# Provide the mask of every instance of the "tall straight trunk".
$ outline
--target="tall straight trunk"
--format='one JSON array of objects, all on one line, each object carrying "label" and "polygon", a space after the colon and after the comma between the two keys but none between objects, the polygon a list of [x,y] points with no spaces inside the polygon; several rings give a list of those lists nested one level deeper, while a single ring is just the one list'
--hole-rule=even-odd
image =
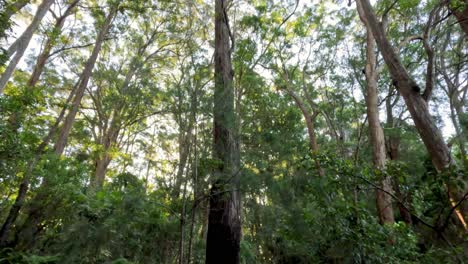
[{"label": "tall straight trunk", "polygon": [[112,7],[104,22],[104,23],[99,32],[91,55],[88,60],[82,73],[79,79],[75,95],[72,102],[71,108],[68,113],[65,119],[63,126],[60,131],[59,136],[54,146],[54,152],[58,155],[62,154],[67,143],[68,137],[75,119],[77,113],[86,88],[88,84],[90,78],[95,64],[108,31],[111,25],[111,23],[117,11],[117,7]]},{"label": "tall straight trunk", "polygon": [[184,172],[186,167],[190,149],[190,141],[191,125],[189,125],[189,129],[185,132],[180,130],[179,141],[179,160],[177,172],[175,180],[175,182],[172,194],[173,199],[178,199],[180,194],[180,189],[182,184]]},{"label": "tall straight trunk", "polygon": [[[367,29],[366,36],[366,65],[365,69],[366,83],[366,89],[367,93],[365,97],[370,136],[373,153],[373,163],[376,169],[383,171],[385,170],[386,156],[385,142],[383,129],[380,123],[379,116],[377,83],[378,75],[376,67],[375,45],[375,41],[369,29]],[[392,205],[392,199],[390,195],[393,192],[391,182],[391,178],[383,172],[383,177],[381,180],[380,185],[381,189],[376,190],[376,202],[379,218],[381,224],[390,224],[394,223],[394,215]],[[366,20],[362,19],[362,20],[367,28]]]},{"label": "tall straight trunk", "polygon": [[[368,0],[357,0],[358,10],[362,8],[362,14],[368,24],[391,75],[393,82],[404,99],[407,107],[415,124],[416,128],[422,139],[435,167],[439,171],[443,171],[453,164],[453,160],[448,147],[445,142],[440,131],[435,124],[429,112],[428,106],[421,94],[421,90],[415,81],[411,77],[402,63],[386,36],[381,24],[378,20]],[[455,210],[459,220],[465,229],[467,228],[460,210]],[[459,196],[448,187],[451,202],[453,206],[455,202],[453,197]]]},{"label": "tall straight trunk", "polygon": [[214,118],[214,134],[213,158],[219,161],[218,167],[214,169],[212,177],[212,186],[210,192],[210,205],[206,252],[206,264],[226,263],[239,264],[240,258],[241,220],[241,206],[239,186],[240,180],[240,159],[234,103],[233,71],[231,61],[231,35],[226,7],[229,1],[221,0],[215,0],[215,50],[214,59],[215,63]]},{"label": "tall straight trunk", "polygon": [[4,89],[15,69],[20,60],[24,54],[32,38],[33,34],[39,26],[43,18],[51,6],[54,2],[54,0],[44,0],[39,6],[31,24],[30,24],[19,38],[11,45],[6,54],[8,58],[13,57],[6,68],[4,72],[0,78],[0,94],[2,94]]},{"label": "tall straight trunk", "polygon": [[37,58],[35,67],[31,76],[28,82],[28,87],[35,87],[42,73],[46,63],[50,55],[50,53],[55,43],[57,38],[56,33],[60,33],[65,23],[66,18],[72,14],[80,0],[73,0],[67,8],[65,12],[61,16],[57,18],[56,22],[52,30],[52,34],[47,40],[44,46],[44,48],[40,54]]},{"label": "tall straight trunk", "polygon": [[186,221],[186,207],[187,201],[186,197],[187,195],[187,191],[188,177],[185,181],[182,196],[182,206],[180,216],[180,231],[179,246],[179,250],[178,263],[180,264],[184,264],[185,262],[185,247],[186,227],[185,229]]}]

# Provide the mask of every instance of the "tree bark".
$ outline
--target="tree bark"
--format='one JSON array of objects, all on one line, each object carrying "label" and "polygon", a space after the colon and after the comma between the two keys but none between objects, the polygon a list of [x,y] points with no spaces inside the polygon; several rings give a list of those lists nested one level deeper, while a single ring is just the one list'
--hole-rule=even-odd
[{"label": "tree bark", "polygon": [[65,12],[61,16],[56,19],[56,22],[52,30],[51,35],[47,40],[41,53],[37,58],[35,67],[31,76],[28,82],[28,87],[35,87],[42,73],[46,63],[50,55],[51,50],[55,44],[57,36],[54,34],[60,33],[65,23],[66,18],[72,14],[80,0],[73,0],[67,8]]},{"label": "tree bark", "polygon": [[362,6],[363,14],[366,19],[379,48],[388,67],[392,78],[395,85],[403,97],[417,129],[432,159],[432,161],[437,170],[441,171],[452,164],[452,159],[448,148],[443,139],[441,132],[436,126],[429,112],[427,104],[420,93],[421,90],[415,81],[410,76],[388,40],[381,26],[381,24],[377,19],[368,0],[357,0],[358,5]]},{"label": "tree bark", "polygon": [[[367,63],[366,67],[367,93],[365,98],[367,107],[367,113],[369,126],[370,138],[373,152],[373,163],[376,169],[384,172],[386,163],[386,156],[385,143],[383,129],[380,123],[379,117],[378,102],[377,80],[377,76],[375,64],[376,59],[374,52],[374,41],[371,32],[367,31]],[[382,190],[376,190],[376,201],[380,222],[382,224],[390,224],[394,223],[394,215],[392,205],[392,200],[389,194],[393,192],[391,184],[391,177],[383,173],[383,178],[380,183]]]},{"label": "tree bark", "polygon": [[67,143],[68,137],[75,119],[77,113],[86,88],[92,73],[95,64],[108,31],[111,25],[113,19],[117,12],[117,7],[112,7],[107,16],[101,29],[97,36],[96,42],[91,55],[88,60],[82,73],[78,81],[77,86],[76,92],[73,99],[71,108],[68,113],[66,117],[63,125],[60,131],[59,136],[54,146],[54,152],[58,155],[62,154]]},{"label": "tree bark", "polygon": [[0,94],[2,94],[4,89],[15,69],[20,60],[24,54],[32,38],[33,34],[39,26],[43,18],[46,14],[49,9],[54,2],[54,0],[44,0],[39,6],[31,24],[30,24],[19,38],[11,45],[6,54],[8,58],[14,55],[6,68],[4,73],[0,76]]},{"label": "tree bark", "polygon": [[391,183],[391,178],[384,171],[386,162],[386,154],[384,132],[379,120],[378,97],[377,83],[378,75],[376,64],[375,45],[375,41],[369,27],[367,19],[363,15],[362,9],[358,8],[358,10],[361,20],[366,28],[366,65],[365,69],[366,85],[366,95],[365,97],[371,144],[372,145],[373,163],[376,169],[384,172],[381,180],[380,185],[381,189],[376,189],[376,202],[379,218],[381,224],[394,224],[394,215],[392,205],[392,198],[390,195],[393,191]]},{"label": "tree bark", "polygon": [[[406,69],[387,38],[381,24],[378,20],[368,0],[357,0],[358,11],[361,7],[363,15],[367,21],[370,28],[386,64],[388,68],[394,84],[404,99],[407,107],[418,131],[432,160],[433,165],[439,172],[443,171],[454,164],[449,149],[444,140],[440,131],[436,126],[429,112],[427,103],[420,93],[421,89],[417,84],[410,76]],[[449,190],[450,199],[452,204],[456,204],[453,197],[459,196],[454,192]],[[465,230],[467,227],[462,215],[459,219]],[[462,212],[455,210],[457,215],[460,216]]]},{"label": "tree bark", "polygon": [[226,263],[239,264],[240,258],[241,220],[240,221],[241,207],[239,186],[240,180],[240,160],[237,130],[234,103],[233,71],[231,61],[232,35],[230,31],[226,8],[229,1],[221,0],[215,0],[215,52],[214,56],[215,66],[214,117],[214,134],[213,158],[218,162],[212,176],[212,186],[210,192],[210,205],[206,252],[206,264]]}]

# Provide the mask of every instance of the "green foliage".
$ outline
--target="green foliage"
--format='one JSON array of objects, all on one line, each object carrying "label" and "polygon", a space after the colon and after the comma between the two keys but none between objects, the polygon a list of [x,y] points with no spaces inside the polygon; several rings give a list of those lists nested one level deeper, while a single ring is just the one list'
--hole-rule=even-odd
[{"label": "green foliage", "polygon": [[[53,52],[36,88],[27,85],[40,43],[30,43],[34,49],[15,72],[0,99],[0,220],[5,220],[17,197],[20,185],[27,179],[29,189],[0,256],[0,263],[90,263],[176,263],[180,258],[180,245],[191,263],[204,263],[211,186],[216,179],[213,172],[225,164],[212,156],[213,120],[213,1],[165,1],[82,0],[61,31],[53,30],[53,15],[43,21],[36,35],[40,41],[51,40]],[[458,227],[446,189],[466,190],[468,157],[463,151],[468,121],[463,96],[463,77],[466,73],[465,39],[454,17],[439,13],[427,40],[435,52],[437,71],[434,93],[429,105],[439,127],[449,123],[447,114],[460,131],[448,136],[458,167],[452,167],[441,173],[436,171],[407,109],[378,53],[376,60],[380,73],[378,80],[379,110],[389,154],[391,138],[397,142],[398,158],[389,156],[384,170],[373,168],[365,99],[365,34],[352,1],[314,1],[297,1],[255,0],[231,2],[227,11],[235,44],[232,53],[235,116],[229,116],[229,121],[238,134],[241,154],[242,238],[240,249],[240,263],[457,263],[467,255],[463,235]],[[382,0],[373,4],[378,15],[388,12],[386,32],[410,74],[421,84],[425,83],[427,56],[423,43],[419,39],[403,43],[409,37],[423,35],[430,12],[440,5],[440,1]],[[118,10],[82,99],[63,155],[54,154],[54,145],[64,121],[48,141],[43,142],[63,110],[65,115],[70,112],[76,84],[94,45],[95,37],[112,7]],[[395,224],[379,225],[374,195],[384,175],[390,177],[396,188],[392,195]],[[31,19],[30,9],[9,19],[5,2],[0,1],[0,39],[3,43],[16,21]],[[304,114],[286,88],[295,93],[310,112],[319,150],[312,152]],[[94,186],[100,163],[106,166],[104,186]],[[402,203],[411,212],[412,224],[408,224],[399,210]],[[68,5],[71,1],[56,1],[53,12]],[[0,66],[7,62],[4,46],[0,53]],[[461,8],[462,1],[450,1],[450,8]],[[318,175],[317,163],[323,169],[324,177]]]}]

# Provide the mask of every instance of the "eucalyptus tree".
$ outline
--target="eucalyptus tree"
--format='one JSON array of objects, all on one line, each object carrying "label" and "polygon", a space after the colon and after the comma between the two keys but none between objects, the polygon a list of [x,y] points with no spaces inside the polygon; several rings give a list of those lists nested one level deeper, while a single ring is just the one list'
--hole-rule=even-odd
[{"label": "eucalyptus tree", "polygon": [[213,131],[213,157],[216,161],[216,166],[213,170],[211,190],[206,252],[206,263],[240,263],[241,215],[240,179],[241,175],[239,144],[236,126],[236,119],[234,105],[234,97],[233,74],[231,56],[234,46],[234,41],[227,13],[230,1],[215,0],[215,25],[214,84]]},{"label": "eucalyptus tree", "polygon": [[379,119],[378,98],[378,89],[377,89],[379,73],[376,64],[375,45],[375,41],[371,31],[368,20],[364,17],[362,9],[358,9],[360,18],[366,28],[366,64],[364,72],[366,79],[366,94],[365,96],[367,108],[367,117],[369,125],[370,137],[372,146],[373,162],[376,169],[383,171],[384,176],[382,177],[381,184],[381,189],[376,189],[376,202],[379,218],[382,224],[394,224],[394,218],[392,204],[392,198],[390,195],[392,192],[391,177],[385,173],[386,154],[384,132]]},{"label": "eucalyptus tree", "polygon": [[6,53],[7,58],[12,58],[5,70],[0,77],[0,94],[2,94],[4,89],[6,85],[10,79],[17,65],[23,56],[32,38],[34,33],[38,28],[42,20],[55,0],[44,0],[39,6],[33,19],[31,23],[25,30],[20,37],[17,38],[10,46],[7,50]]},{"label": "eucalyptus tree", "polygon": [[[388,68],[394,84],[404,99],[412,118],[436,169],[441,172],[447,170],[453,163],[453,159],[447,145],[444,140],[441,132],[437,127],[430,114],[427,102],[428,97],[423,94],[432,89],[432,83],[428,82],[422,95],[421,89],[413,78],[409,74],[405,66],[403,65],[399,56],[395,51],[388,39],[381,22],[379,22],[371,5],[368,0],[359,0],[355,2],[362,11],[362,15],[366,19],[372,33]],[[459,199],[465,199],[456,197],[459,195],[449,190],[449,195],[452,206],[456,205]],[[463,228],[467,228],[465,221],[456,206],[453,210],[457,212],[457,216]]]},{"label": "eucalyptus tree", "polygon": [[41,52],[38,56],[31,76],[28,81],[27,85],[33,88],[37,84],[46,64],[47,60],[50,58],[52,50],[58,41],[61,34],[67,18],[75,13],[80,0],[74,0],[65,7],[65,11],[57,16],[54,12],[53,14],[55,22]]},{"label": "eucalyptus tree", "polygon": [[[169,14],[165,9],[173,8],[174,4],[161,7],[160,11],[152,13],[146,12],[137,22],[142,32],[129,30],[129,44],[125,45],[126,51],[118,49],[119,43],[108,51],[107,68],[96,82],[96,91],[89,93],[93,104],[95,124],[97,128],[96,142],[99,146],[99,151],[96,163],[95,177],[92,181],[93,188],[99,188],[103,185],[107,168],[112,159],[113,149],[119,149],[119,139],[125,131],[130,131],[131,127],[160,112],[158,101],[158,87],[154,84],[159,77],[160,72],[151,68],[155,67],[163,69],[172,65],[170,49],[179,41],[176,33],[172,33],[176,28],[172,23],[173,14]],[[121,69],[116,74],[124,76],[123,80],[119,80],[118,76],[109,78],[109,74],[113,75],[112,69]],[[121,59],[114,67],[113,63],[116,59],[115,54],[123,54]],[[129,61],[128,66],[124,69],[125,61]]]},{"label": "eucalyptus tree", "polygon": [[[118,9],[118,3],[110,6],[110,9],[108,14],[104,20],[97,37],[95,45],[91,54],[78,81],[75,85],[74,89],[71,91],[67,101],[72,103],[71,109],[65,117],[65,108],[63,108],[56,122],[50,129],[48,134],[39,146],[33,159],[30,163],[23,177],[23,179],[18,189],[18,194],[0,231],[0,244],[5,244],[8,239],[8,234],[20,211],[23,206],[29,187],[32,174],[34,169],[42,155],[42,153],[46,148],[53,136],[57,133],[59,136],[54,145],[54,152],[59,155],[63,152],[69,134],[86,88],[96,61],[106,36],[114,17],[117,13]],[[65,118],[63,126],[58,130],[58,126],[64,116]]]},{"label": "eucalyptus tree", "polygon": [[467,68],[465,63],[467,55],[463,50],[464,43],[466,38],[451,28],[447,28],[441,34],[442,41],[440,51],[437,55],[436,62],[436,70],[439,75],[437,82],[438,86],[443,90],[447,97],[450,109],[450,117],[454,126],[456,134],[455,140],[458,142],[462,163],[466,165],[466,159],[467,151],[466,146],[467,142],[468,120],[465,110],[465,106],[468,90],[468,80],[462,77],[467,74]]}]

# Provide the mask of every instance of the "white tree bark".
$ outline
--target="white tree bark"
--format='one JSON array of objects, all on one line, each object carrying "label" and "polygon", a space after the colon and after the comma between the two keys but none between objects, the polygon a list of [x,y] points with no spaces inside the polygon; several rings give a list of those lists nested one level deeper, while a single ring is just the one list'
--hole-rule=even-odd
[{"label": "white tree bark", "polygon": [[39,26],[43,18],[55,0],[44,0],[39,6],[33,20],[23,33],[8,49],[6,54],[9,58],[13,57],[9,63],[5,71],[0,78],[0,95],[2,94],[5,87],[12,75],[17,65],[21,59],[25,52],[32,38],[33,34]]}]

